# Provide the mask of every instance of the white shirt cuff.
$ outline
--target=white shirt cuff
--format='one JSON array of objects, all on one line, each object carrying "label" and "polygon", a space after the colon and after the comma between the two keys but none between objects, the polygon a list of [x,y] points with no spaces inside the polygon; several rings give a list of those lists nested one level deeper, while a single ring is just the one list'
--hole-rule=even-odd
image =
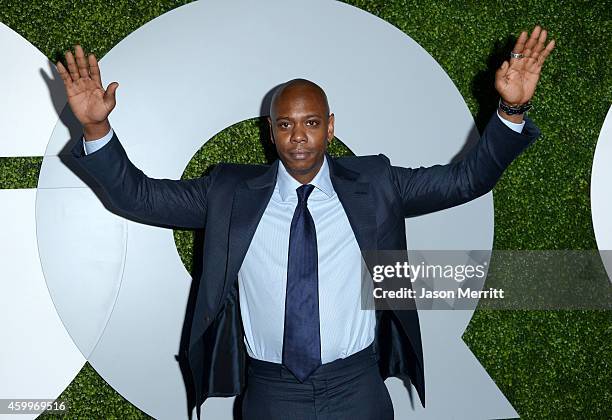
[{"label": "white shirt cuff", "polygon": [[497,110],[497,114],[501,121],[511,129],[516,132],[521,133],[525,124],[525,123],[524,119],[521,123],[514,123],[505,119],[500,115],[499,110]]},{"label": "white shirt cuff", "polygon": [[85,154],[88,155],[93,153],[100,149],[104,146],[110,141],[113,136],[114,132],[112,127],[107,134],[101,138],[95,140],[85,141],[84,137],[82,138]]}]

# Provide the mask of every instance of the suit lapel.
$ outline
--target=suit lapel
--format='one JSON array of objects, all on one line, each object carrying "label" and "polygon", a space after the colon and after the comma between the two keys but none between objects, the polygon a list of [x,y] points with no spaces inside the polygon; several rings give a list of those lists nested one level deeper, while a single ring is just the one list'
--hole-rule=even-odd
[{"label": "suit lapel", "polygon": [[363,253],[377,249],[377,230],[375,210],[371,195],[370,186],[369,182],[360,182],[358,173],[348,169],[335,162],[329,155],[327,155],[330,168],[330,175],[332,183],[346,214],[359,246]]},{"label": "suit lapel", "polygon": [[276,160],[264,174],[251,179],[246,180],[239,184],[234,194],[230,220],[228,258],[228,270],[226,274],[226,281],[235,277],[242,263],[255,232],[258,224],[261,219],[274,190],[278,168],[279,160]]},{"label": "suit lapel", "polygon": [[[228,252],[228,268],[226,274],[226,288],[229,280],[235,278],[242,263],[260,220],[266,208],[274,190],[280,160],[276,160],[264,174],[240,183],[234,194],[230,220]],[[359,174],[340,165],[327,155],[330,168],[330,176],[333,186],[344,209],[361,251],[371,251],[377,249],[377,230],[375,210],[371,195],[369,182],[359,182]]]}]

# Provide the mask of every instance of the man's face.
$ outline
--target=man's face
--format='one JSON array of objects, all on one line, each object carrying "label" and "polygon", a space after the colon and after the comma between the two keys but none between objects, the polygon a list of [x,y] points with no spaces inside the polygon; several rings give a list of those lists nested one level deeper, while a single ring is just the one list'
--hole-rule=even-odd
[{"label": "man's face", "polygon": [[272,140],[275,144],[278,155],[290,174],[302,183],[308,183],[315,176],[322,164],[327,146],[327,142],[332,140],[334,135],[334,114],[328,115],[328,110],[325,100],[317,90],[308,86],[293,86],[285,89],[276,100],[269,118],[272,134]]}]

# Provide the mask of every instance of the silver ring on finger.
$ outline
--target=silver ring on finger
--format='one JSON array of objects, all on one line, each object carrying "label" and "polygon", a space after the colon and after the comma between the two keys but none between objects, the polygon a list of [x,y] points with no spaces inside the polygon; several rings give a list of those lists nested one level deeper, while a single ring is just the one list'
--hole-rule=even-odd
[{"label": "silver ring on finger", "polygon": [[525,56],[521,53],[516,53],[512,52],[511,53],[510,52],[511,58],[518,59],[520,59],[524,57]]}]

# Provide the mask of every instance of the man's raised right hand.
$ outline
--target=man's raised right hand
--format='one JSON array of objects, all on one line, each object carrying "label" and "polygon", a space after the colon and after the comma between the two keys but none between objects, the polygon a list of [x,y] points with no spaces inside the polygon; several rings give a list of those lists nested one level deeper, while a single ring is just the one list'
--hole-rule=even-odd
[{"label": "man's raised right hand", "polygon": [[65,55],[68,71],[60,61],[55,65],[64,83],[69,104],[74,114],[84,128],[85,141],[101,138],[109,132],[110,126],[108,116],[116,104],[115,92],[119,84],[115,82],[110,83],[105,91],[103,87],[98,64],[95,56],[91,54],[86,58],[81,45],[75,45],[76,62],[71,51],[67,51]]}]

